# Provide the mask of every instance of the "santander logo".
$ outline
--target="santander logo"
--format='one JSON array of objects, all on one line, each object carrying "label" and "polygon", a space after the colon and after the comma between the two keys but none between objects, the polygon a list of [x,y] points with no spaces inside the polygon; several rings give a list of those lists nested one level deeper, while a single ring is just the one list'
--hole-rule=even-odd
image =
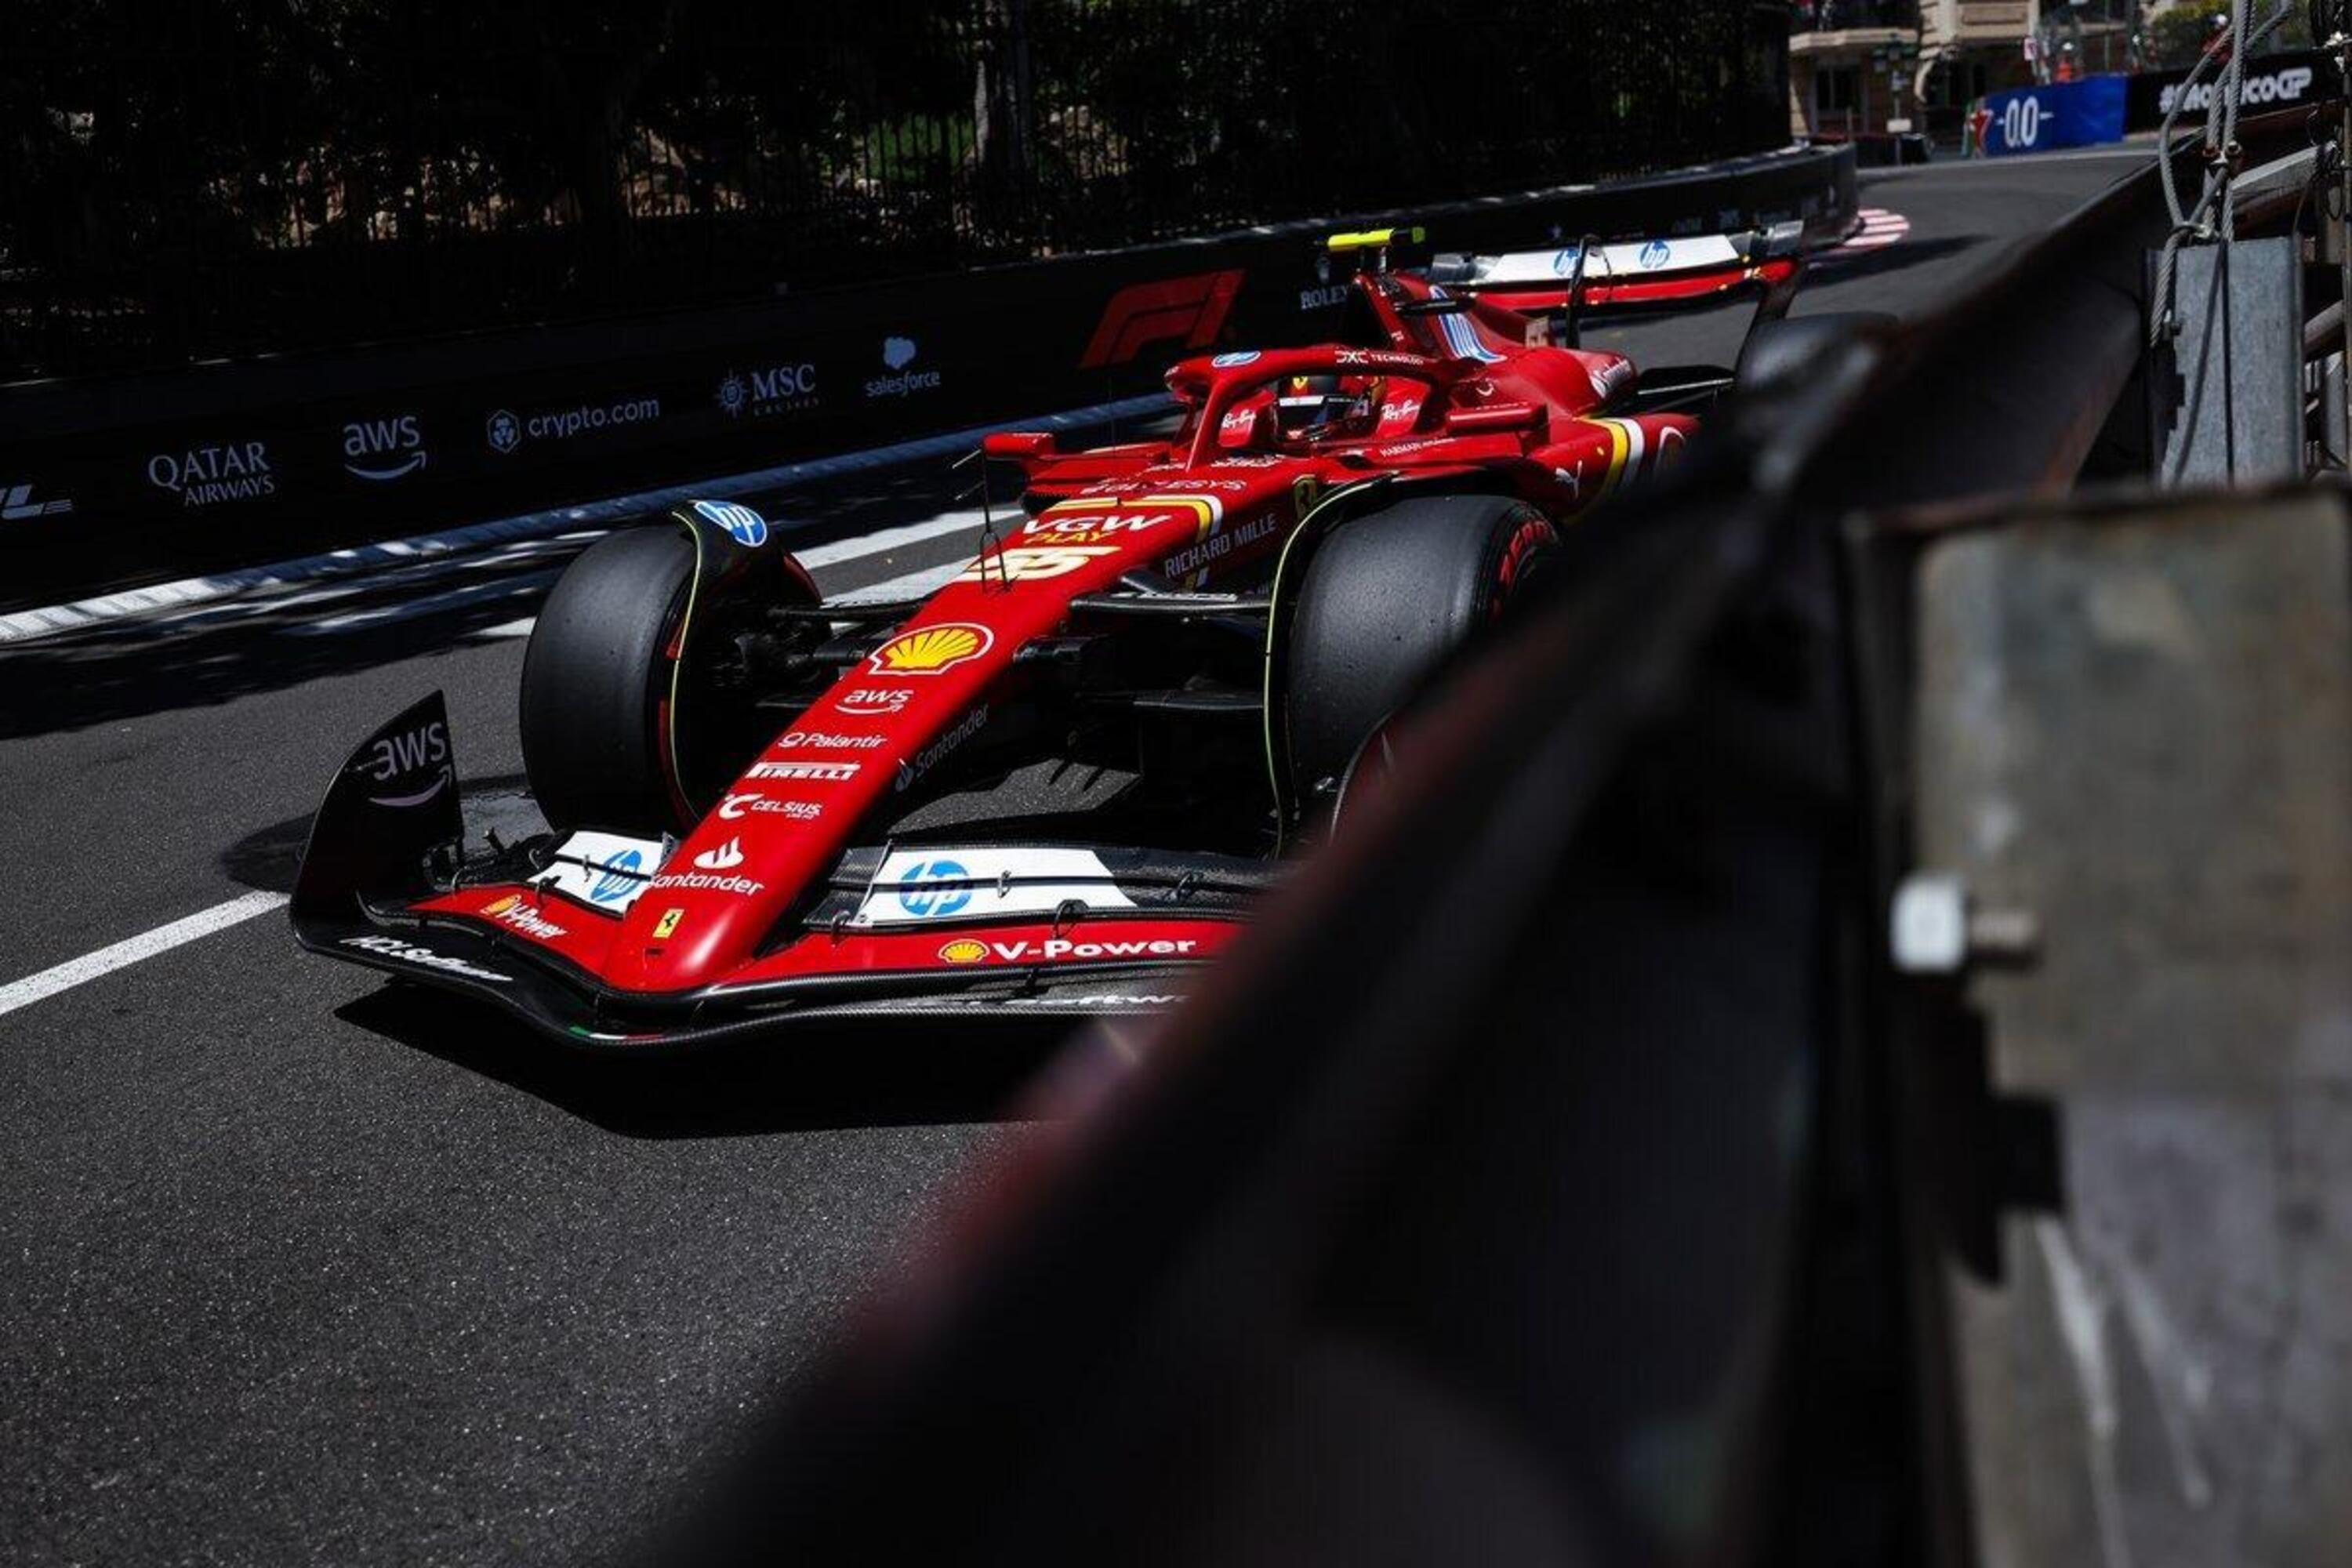
[{"label": "santander logo", "polygon": [[718,871],[731,869],[741,865],[745,858],[740,848],[740,838],[730,838],[725,844],[696,857],[693,864],[703,869]]}]

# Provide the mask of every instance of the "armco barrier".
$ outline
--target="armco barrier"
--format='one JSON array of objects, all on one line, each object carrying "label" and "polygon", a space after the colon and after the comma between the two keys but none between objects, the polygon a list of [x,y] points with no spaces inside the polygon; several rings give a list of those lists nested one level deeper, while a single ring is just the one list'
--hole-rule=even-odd
[{"label": "armco barrier", "polygon": [[169,375],[0,387],[0,608],[44,603],[181,574],[235,566],[964,426],[1033,410],[1094,405],[1151,389],[1172,359],[1216,344],[1308,342],[1337,331],[1346,290],[1318,244],[1328,229],[1396,222],[1425,225],[1447,248],[1530,247],[1594,232],[1605,237],[1708,233],[1799,219],[1817,239],[1843,235],[1855,210],[1853,155],[1845,149],[1793,152],[1608,187],[1576,187],[1245,231],[1184,242],[783,299],[754,308],[657,316],[198,369]]}]

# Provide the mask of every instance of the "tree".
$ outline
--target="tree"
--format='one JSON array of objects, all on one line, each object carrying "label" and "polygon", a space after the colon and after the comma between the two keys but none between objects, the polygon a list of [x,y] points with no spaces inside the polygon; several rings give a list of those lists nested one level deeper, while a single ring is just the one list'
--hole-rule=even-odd
[{"label": "tree", "polygon": [[[2185,0],[2155,17],[2148,26],[2148,58],[2152,69],[2184,68],[2195,65],[2215,35],[2215,19],[2227,19],[2232,11],[2231,0]],[[2288,21],[2267,37],[2261,52],[2312,48],[2313,45],[2304,5],[2293,5]],[[2277,9],[2276,0],[2253,0],[2249,6],[2249,27],[2255,28]]]}]

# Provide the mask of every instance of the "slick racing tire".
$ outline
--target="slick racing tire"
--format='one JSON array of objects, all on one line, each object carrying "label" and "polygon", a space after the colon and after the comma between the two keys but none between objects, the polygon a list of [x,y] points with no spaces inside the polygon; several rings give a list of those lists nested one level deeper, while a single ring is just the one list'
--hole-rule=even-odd
[{"label": "slick racing tire", "polygon": [[675,529],[642,528],[614,533],[588,549],[565,571],[541,611],[530,638],[520,684],[520,731],[525,768],[531,792],[551,826],[562,831],[583,826],[655,832],[675,826],[676,810],[664,761],[660,722],[671,683],[667,650],[682,619],[696,555],[693,542]]},{"label": "slick racing tire", "polygon": [[[654,834],[688,828],[773,733],[775,719],[759,710],[743,675],[741,633],[756,626],[757,605],[695,604],[692,636],[682,636],[696,560],[695,543],[677,528],[654,526],[620,531],[593,545],[566,570],[538,616],[526,654],[520,689],[520,739],[530,788],[551,826],[560,830],[586,826]],[[675,748],[666,742],[665,723],[675,729]]]},{"label": "slick racing tire", "polygon": [[1538,510],[1511,497],[1452,495],[1413,499],[1344,523],[1321,544],[1308,565],[1288,644],[1286,690],[1292,798],[1310,806],[1335,798],[1368,738],[1409,700],[1442,663],[1528,603],[1560,554],[1558,530]]}]

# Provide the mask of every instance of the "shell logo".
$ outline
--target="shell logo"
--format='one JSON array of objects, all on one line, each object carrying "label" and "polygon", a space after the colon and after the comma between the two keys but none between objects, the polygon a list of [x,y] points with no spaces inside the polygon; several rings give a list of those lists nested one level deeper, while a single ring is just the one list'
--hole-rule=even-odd
[{"label": "shell logo", "polygon": [[981,963],[987,957],[988,949],[982,942],[968,938],[948,942],[939,951],[939,957],[945,963],[961,965]]},{"label": "shell logo", "polygon": [[479,912],[486,916],[498,916],[516,908],[522,902],[520,895],[509,894],[483,907]]},{"label": "shell logo", "polygon": [[887,641],[871,656],[870,668],[877,676],[907,676],[936,674],[982,656],[993,643],[993,634],[987,627],[972,623],[943,623],[903,633]]}]

